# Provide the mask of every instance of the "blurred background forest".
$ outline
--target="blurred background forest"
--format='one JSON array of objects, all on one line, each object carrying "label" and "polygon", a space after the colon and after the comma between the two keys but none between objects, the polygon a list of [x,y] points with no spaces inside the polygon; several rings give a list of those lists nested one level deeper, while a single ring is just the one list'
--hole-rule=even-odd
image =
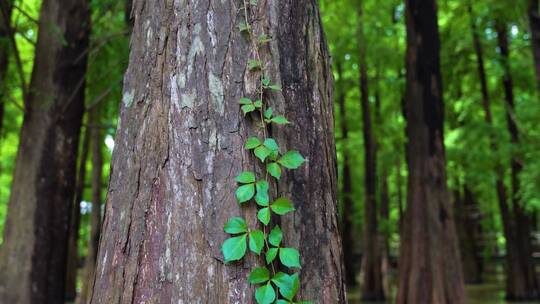
[{"label": "blurred background forest", "polygon": [[[540,44],[537,40],[540,30],[537,1],[519,0],[438,0],[438,18],[441,47],[441,68],[445,106],[444,139],[446,154],[447,181],[456,223],[464,272],[470,303],[502,303],[505,297],[537,302],[540,291],[534,268],[540,255],[539,211],[540,193]],[[405,156],[406,121],[404,116],[406,31],[404,2],[396,0],[320,0],[321,14],[332,57],[335,82],[334,93],[336,120],[336,138],[339,166],[341,226],[351,302],[360,300],[364,283],[362,257],[368,243],[380,242],[379,280],[386,299],[394,297],[400,241],[400,230],[407,199],[407,164]],[[74,193],[76,203],[70,227],[79,232],[70,238],[66,299],[73,302],[76,295],[86,298],[88,277],[94,268],[95,255],[108,179],[119,106],[122,99],[122,79],[128,63],[130,26],[128,2],[114,0],[91,0],[91,31],[86,52],[88,59],[84,91],[85,107],[77,159],[77,180]],[[29,92],[39,26],[41,0],[31,0],[0,0],[3,12],[0,21],[0,232],[4,226],[25,108],[24,96]],[[521,276],[528,277],[521,287],[509,290],[507,279]],[[363,232],[368,222],[376,227],[374,236]],[[508,266],[513,263],[525,274],[513,275]]]}]

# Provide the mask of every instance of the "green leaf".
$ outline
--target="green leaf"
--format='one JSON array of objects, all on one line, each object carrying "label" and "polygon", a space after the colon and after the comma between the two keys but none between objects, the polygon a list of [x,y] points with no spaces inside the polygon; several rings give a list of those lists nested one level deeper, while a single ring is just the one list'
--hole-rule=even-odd
[{"label": "green leaf", "polygon": [[261,251],[264,246],[264,234],[262,231],[258,230],[254,230],[249,233],[249,246],[250,250],[258,255],[259,255]]},{"label": "green leaf", "polygon": [[230,238],[225,241],[222,246],[222,251],[224,256],[225,262],[227,262],[239,260],[244,257],[247,248],[246,244],[247,234],[242,235]]},{"label": "green leaf", "polygon": [[313,304],[313,302],[311,301],[299,301],[297,302],[293,303],[295,304]]},{"label": "green leaf", "polygon": [[259,60],[251,59],[249,60],[248,61],[248,69],[251,70],[256,70],[260,69],[262,65],[260,61]]},{"label": "green leaf", "polygon": [[278,124],[284,125],[285,124],[289,124],[290,122],[283,116],[276,116],[271,119],[271,122]]},{"label": "green leaf", "polygon": [[271,206],[272,211],[279,215],[284,215],[290,212],[295,210],[295,209],[292,204],[288,199],[281,197],[274,201]]},{"label": "green leaf", "polygon": [[241,98],[239,101],[239,104],[246,105],[251,105],[252,103],[251,99],[247,98],[243,97],[245,98]]},{"label": "green leaf", "polygon": [[269,225],[268,224],[270,221],[271,214],[270,213],[270,209],[267,207],[260,209],[257,216],[260,221],[265,225]]},{"label": "green leaf", "polygon": [[277,91],[281,91],[282,89],[281,85],[271,85],[267,87],[270,88],[272,90]]},{"label": "green leaf", "polygon": [[254,183],[256,179],[255,175],[253,172],[249,171],[245,171],[236,177],[236,181],[243,184]]},{"label": "green leaf", "polygon": [[245,233],[248,229],[247,225],[244,219],[239,217],[233,217],[225,224],[224,229],[225,232],[231,234]]},{"label": "green leaf", "polygon": [[270,304],[274,302],[276,297],[276,295],[273,286],[269,283],[266,284],[256,289],[255,297],[257,301],[258,304]]},{"label": "green leaf", "polygon": [[263,145],[262,145],[254,149],[255,156],[256,155],[263,163],[267,157],[272,153],[272,151]]},{"label": "green leaf", "polygon": [[239,28],[240,32],[248,31],[250,28],[250,26],[244,22],[242,22],[239,24]]},{"label": "green leaf", "polygon": [[255,107],[260,109],[262,106],[262,100],[257,100],[253,103]]},{"label": "green leaf", "polygon": [[279,226],[276,226],[270,231],[268,239],[269,243],[273,245],[274,246],[279,247],[281,243],[283,236],[282,232]]},{"label": "green leaf", "polygon": [[244,146],[246,150],[247,148],[248,150],[253,149],[261,145],[261,144],[260,140],[256,137],[249,137]]},{"label": "green leaf", "polygon": [[269,202],[269,194],[268,196],[269,185],[267,181],[261,180],[256,183],[256,194],[255,199],[257,204],[261,206],[268,206]]},{"label": "green leaf", "polygon": [[241,108],[242,112],[243,110],[244,115],[245,115],[250,112],[252,112],[256,109],[254,105],[252,104],[248,104],[250,105],[243,105]]},{"label": "green leaf", "polygon": [[278,161],[281,165],[289,169],[295,169],[302,165],[305,160],[299,152],[295,151],[289,151],[283,155]]},{"label": "green leaf", "polygon": [[262,81],[263,86],[265,86],[265,87],[269,85],[270,84],[270,80],[267,78],[263,78]]},{"label": "green leaf", "polygon": [[290,268],[301,268],[300,263],[300,257],[299,253],[296,249],[292,248],[280,248],[279,253],[279,258],[281,263],[286,266]]},{"label": "green leaf", "polygon": [[257,5],[257,0],[250,0],[250,4],[253,5]]},{"label": "green leaf", "polygon": [[281,175],[281,168],[279,164],[275,162],[274,162],[267,164],[267,171],[270,175],[279,180]]},{"label": "green leaf", "polygon": [[236,191],[236,196],[240,204],[250,200],[255,194],[255,185],[253,184],[248,184],[246,185],[240,186]]},{"label": "green leaf", "polygon": [[298,274],[296,273],[292,275],[288,275],[280,272],[272,278],[272,282],[277,285],[282,296],[290,301],[292,301],[294,297],[298,291],[299,287],[299,283]]},{"label": "green leaf", "polygon": [[271,119],[272,118],[273,110],[270,106],[264,113],[264,117],[268,119]]},{"label": "green leaf", "polygon": [[275,259],[278,253],[279,249],[280,248],[270,248],[266,253],[266,263],[268,264],[272,263]]},{"label": "green leaf", "polygon": [[291,302],[281,299],[278,299],[276,302],[276,304],[290,304]]},{"label": "green leaf", "polygon": [[272,151],[276,151],[279,152],[279,147],[276,141],[272,138],[266,138],[263,144],[265,146]]},{"label": "green leaf", "polygon": [[270,42],[272,39],[268,36],[265,34],[263,34],[258,37],[258,40],[260,44],[264,44]]},{"label": "green leaf", "polygon": [[265,283],[270,280],[270,271],[265,267],[256,267],[249,275],[248,280],[250,284],[258,284]]}]

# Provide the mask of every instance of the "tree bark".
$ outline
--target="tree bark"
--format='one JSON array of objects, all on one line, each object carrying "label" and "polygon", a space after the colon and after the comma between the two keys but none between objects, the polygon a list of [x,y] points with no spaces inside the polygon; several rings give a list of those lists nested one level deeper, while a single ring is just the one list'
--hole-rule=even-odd
[{"label": "tree bark", "polygon": [[88,45],[89,25],[89,8],[86,0],[45,0],[42,4],[36,53],[30,91],[25,101],[26,109],[21,134],[4,234],[4,243],[0,251],[0,298],[7,303],[60,303],[64,302],[69,219],[73,202],[77,152],[81,122],[84,109],[84,78],[86,70],[86,50]]},{"label": "tree bark", "polygon": [[343,201],[342,232],[341,232],[343,247],[344,264],[346,273],[346,283],[350,286],[356,285],[356,270],[357,270],[354,253],[354,213],[354,203],[352,197],[352,182],[348,146],[348,128],[346,118],[346,109],[345,102],[346,98],[341,61],[336,61],[336,68],[339,79],[337,86],[338,92],[338,103],[340,114],[340,126],[342,135],[343,157],[343,175],[342,179],[343,187],[342,191]]},{"label": "tree bark", "polygon": [[78,244],[81,212],[80,205],[82,201],[85,186],[86,172],[86,165],[90,143],[90,129],[86,126],[83,138],[83,142],[79,156],[79,169],[77,175],[75,190],[75,197],[71,215],[70,222],[68,245],[68,250],[66,278],[66,301],[71,302],[75,301],[77,294],[76,286],[77,282],[77,275],[80,259],[78,249]]},{"label": "tree bark", "polygon": [[435,1],[406,0],[407,49],[407,90],[406,95],[407,141],[407,160],[409,171],[407,206],[402,236],[399,285],[397,303],[435,303],[439,304],[450,303],[457,304],[466,302],[457,238],[446,182],[444,142],[443,137],[443,105],[439,56],[440,46],[437,21],[437,10]]},{"label": "tree bark", "polygon": [[[83,284],[78,303],[83,304],[89,303],[89,298],[92,290],[94,279],[94,273],[100,236],[101,224],[102,187],[103,185],[102,177],[103,173],[103,157],[102,153],[103,143],[103,136],[101,128],[95,127],[90,130],[91,136],[92,164],[92,203],[90,227],[90,236],[88,244],[88,254],[85,259]],[[89,121],[95,125],[100,125],[100,107],[98,106],[89,113]]]},{"label": "tree bark", "polygon": [[[532,254],[530,223],[530,217],[524,208],[521,204],[519,196],[520,190],[520,184],[519,175],[523,168],[522,162],[517,152],[513,152],[511,159],[511,178],[512,194],[511,198],[513,215],[513,226],[510,232],[513,234],[508,245],[514,247],[509,250],[513,273],[509,282],[506,297],[512,300],[528,300],[540,298],[540,290],[535,270],[535,266]],[[498,44],[500,51],[503,70],[503,84],[505,99],[506,118],[508,131],[510,135],[512,147],[519,147],[519,133],[515,111],[515,106],[513,88],[513,82],[509,60],[509,41],[505,22],[496,21],[495,28],[497,32]]]},{"label": "tree bark", "polygon": [[361,104],[363,123],[365,178],[364,225],[364,246],[362,266],[362,299],[367,301],[384,300],[384,293],[382,281],[382,262],[379,233],[378,229],[377,198],[376,149],[373,135],[371,117],[371,111],[369,103],[368,78],[367,71],[366,44],[363,29],[363,15],[362,4],[360,0],[358,7],[358,41],[360,56],[360,77],[359,81],[361,97]]},{"label": "tree bark", "polygon": [[[254,303],[254,291],[245,278],[257,259],[249,258],[235,264],[224,265],[220,247],[226,237],[223,224],[232,216],[244,215],[252,226],[257,220],[254,206],[241,209],[234,196],[235,176],[244,170],[254,168],[255,159],[242,148],[246,138],[258,128],[245,119],[239,110],[238,100],[254,91],[255,75],[245,69],[251,53],[249,40],[238,29],[242,16],[243,1],[163,1],[134,0],[133,5],[134,25],[129,66],[125,79],[121,115],[112,162],[112,169],[91,303]],[[258,1],[258,5],[248,7],[257,22],[251,27],[256,37],[264,31],[273,39],[264,49],[268,77],[282,86],[283,91],[271,94],[269,102],[275,111],[286,113],[293,126],[273,128],[270,133],[286,148],[299,150],[310,161],[295,172],[286,172],[279,183],[279,191],[295,201],[296,214],[280,219],[287,245],[299,246],[302,257],[302,282],[300,298],[329,303],[346,303],[344,286],[341,245],[337,216],[337,186],[333,118],[332,79],[325,39],[320,24],[317,0],[285,0],[277,2]]]},{"label": "tree bark", "polygon": [[531,35],[531,44],[534,62],[535,71],[536,75],[537,83],[537,89],[540,90],[540,23],[539,0],[529,0],[528,12],[529,18],[530,27]]},{"label": "tree bark", "polygon": [[6,87],[5,83],[7,74],[8,66],[8,60],[10,45],[9,39],[10,31],[9,29],[10,25],[12,7],[11,0],[5,0],[0,3],[0,140],[2,139],[3,133],[3,127],[5,107],[4,105],[5,101]]}]

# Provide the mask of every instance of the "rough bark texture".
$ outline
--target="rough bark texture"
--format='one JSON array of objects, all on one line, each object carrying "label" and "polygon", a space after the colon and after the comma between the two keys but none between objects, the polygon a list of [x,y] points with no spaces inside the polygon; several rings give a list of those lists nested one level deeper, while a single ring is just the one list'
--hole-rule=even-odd
[{"label": "rough bark texture", "polygon": [[[242,146],[249,135],[258,129],[239,112],[238,99],[254,92],[255,75],[246,70],[247,62],[252,56],[246,36],[239,32],[242,1],[164,1],[134,0],[133,5],[134,25],[129,66],[125,79],[120,121],[116,139],[102,235],[91,303],[254,303],[254,291],[246,279],[251,268],[258,263],[253,256],[232,265],[224,265],[220,247],[226,236],[222,226],[232,216],[244,215],[252,228],[256,222],[255,206],[240,208],[234,196],[236,184],[233,178],[243,170],[256,168],[256,161]],[[326,303],[345,303],[341,246],[337,217],[336,176],[331,71],[316,0],[286,0],[278,2],[259,0],[256,8],[250,9],[257,21],[253,28],[257,36],[264,31],[275,39],[261,51],[269,61],[267,67],[270,78],[283,86],[283,92],[269,94],[269,103],[277,112],[284,112],[294,124],[285,128],[274,128],[271,132],[284,149],[297,149],[308,158],[307,165],[285,174],[279,184],[280,193],[291,196],[298,211],[281,219],[286,245],[298,246],[302,254],[302,284],[300,297]]]},{"label": "rough bark texture", "polygon": [[5,84],[8,65],[8,60],[10,45],[10,39],[9,37],[10,33],[9,26],[10,28],[11,13],[12,9],[11,0],[5,0],[0,3],[0,141],[3,134],[4,108],[6,87]]},{"label": "rough bark texture", "polygon": [[336,62],[336,66],[339,79],[337,86],[338,90],[338,103],[340,114],[340,126],[342,135],[343,151],[343,164],[342,179],[343,211],[341,232],[343,247],[344,264],[346,273],[346,283],[351,286],[356,285],[356,275],[357,269],[354,254],[354,226],[353,222],[354,214],[354,203],[352,197],[352,182],[348,146],[347,148],[348,136],[348,127],[346,117],[346,108],[345,103],[346,97],[341,62]]},{"label": "rough bark texture", "polygon": [[530,27],[531,37],[531,44],[533,56],[537,82],[537,87],[540,91],[540,23],[539,0],[529,0],[529,4],[528,11]]},{"label": "rough bark texture", "polygon": [[362,269],[362,299],[370,301],[384,299],[384,293],[382,281],[381,254],[380,250],[378,226],[377,203],[377,194],[376,153],[375,142],[373,136],[371,112],[369,100],[366,49],[363,27],[363,14],[361,1],[359,1],[358,8],[358,40],[360,56],[360,77],[359,81],[363,124],[364,154],[364,176],[365,188],[364,211],[364,237]]},{"label": "rough bark texture", "polygon": [[446,182],[443,131],[443,104],[441,82],[439,52],[440,46],[437,22],[437,10],[435,1],[406,0],[407,45],[407,79],[406,110],[408,143],[407,144],[407,160],[409,171],[407,206],[402,236],[402,242],[400,250],[400,273],[397,303],[406,304],[426,303],[443,304],[447,303],[458,304],[466,302],[456,232]]},{"label": "rough bark texture", "polygon": [[[507,291],[506,298],[513,300],[527,300],[540,298],[540,289],[536,275],[532,252],[530,222],[530,216],[521,204],[519,195],[520,191],[520,184],[519,175],[523,168],[522,162],[517,152],[513,152],[511,159],[511,194],[512,210],[507,212],[513,215],[513,221],[510,225],[509,238],[506,243],[512,248],[507,247],[508,261],[512,264],[509,268],[512,272],[510,277],[507,281]],[[506,25],[504,22],[497,21],[495,26],[497,33],[498,46],[501,54],[501,61],[504,73],[503,78],[503,85],[505,96],[505,103],[507,127],[510,135],[512,145],[517,148],[519,145],[519,132],[516,119],[512,77],[509,60],[509,43]]]},{"label": "rough bark texture", "polygon": [[76,299],[77,293],[76,287],[77,283],[77,274],[79,267],[80,257],[79,259],[78,244],[81,213],[80,205],[82,201],[85,184],[86,172],[86,163],[88,156],[90,141],[90,130],[87,126],[84,133],[82,146],[79,155],[79,167],[75,189],[75,198],[73,203],[69,229],[68,250],[66,277],[66,301],[72,302]]},{"label": "rough bark texture", "polygon": [[46,0],[42,3],[38,40],[30,93],[25,101],[26,109],[22,129],[4,234],[4,243],[0,252],[0,299],[7,303],[62,303],[64,299],[69,219],[73,200],[78,142],[84,106],[84,77],[86,70],[86,57],[84,53],[88,45],[89,23],[89,8],[86,0]]}]

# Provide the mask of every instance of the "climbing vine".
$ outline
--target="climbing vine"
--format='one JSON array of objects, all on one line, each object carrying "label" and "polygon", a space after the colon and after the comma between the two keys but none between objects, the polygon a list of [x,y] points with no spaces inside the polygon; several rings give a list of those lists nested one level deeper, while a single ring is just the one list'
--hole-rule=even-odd
[{"label": "climbing vine", "polygon": [[[279,197],[273,200],[269,194],[270,184],[276,185],[282,174],[282,169],[296,169],[304,163],[305,159],[298,151],[288,151],[283,154],[276,140],[268,136],[267,130],[270,124],[279,125],[286,125],[290,122],[282,115],[274,113],[273,109],[267,105],[266,93],[272,91],[281,91],[281,86],[273,84],[266,73],[266,64],[262,57],[262,47],[272,40],[267,34],[255,35],[252,22],[255,18],[250,18],[250,8],[257,7],[257,0],[243,0],[243,6],[241,10],[244,20],[239,24],[239,31],[247,36],[253,53],[253,58],[248,60],[247,67],[250,73],[254,73],[257,82],[255,92],[249,97],[243,97],[239,101],[244,116],[255,117],[259,120],[263,138],[255,137],[248,138],[244,145],[245,150],[251,151],[264,166],[265,172],[257,176],[257,172],[245,171],[239,174],[236,178],[238,185],[236,192],[236,197],[240,205],[246,205],[253,201],[258,207],[258,227],[254,229],[249,228],[245,220],[240,217],[232,217],[224,226],[224,231],[232,236],[222,244],[222,251],[226,263],[241,260],[246,255],[248,247],[250,251],[259,256],[264,257],[263,265],[252,270],[247,278],[250,284],[257,285],[255,297],[258,304],[269,304],[273,303],[282,304],[292,303],[299,304],[310,304],[310,301],[301,301],[295,300],[300,284],[298,273],[290,273],[297,269],[301,268],[300,255],[297,249],[283,246],[283,233],[279,225],[273,225],[271,220],[274,215],[280,216],[296,211],[292,203],[287,197]],[[288,272],[276,271],[277,268],[288,268]]]}]

